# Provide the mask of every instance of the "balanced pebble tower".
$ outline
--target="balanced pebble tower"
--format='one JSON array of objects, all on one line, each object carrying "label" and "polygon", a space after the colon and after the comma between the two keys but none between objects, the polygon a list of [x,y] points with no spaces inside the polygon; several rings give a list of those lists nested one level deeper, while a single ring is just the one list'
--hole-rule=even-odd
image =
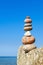
[{"label": "balanced pebble tower", "polygon": [[25,33],[23,38],[22,39],[22,43],[24,44],[23,48],[26,52],[32,49],[36,48],[34,44],[33,43],[35,42],[35,38],[31,35],[30,31],[32,30],[32,21],[28,15],[24,21],[25,22],[24,26],[24,29]]},{"label": "balanced pebble tower", "polygon": [[[25,22],[24,26],[24,29],[25,33],[22,39],[22,41],[23,45],[20,46],[18,50],[17,59],[17,65],[43,65],[43,48],[38,48],[34,45],[35,41],[35,38],[31,35],[30,31],[32,30],[32,21],[28,15],[24,21]],[[39,41],[40,41],[40,40],[39,39]]]}]

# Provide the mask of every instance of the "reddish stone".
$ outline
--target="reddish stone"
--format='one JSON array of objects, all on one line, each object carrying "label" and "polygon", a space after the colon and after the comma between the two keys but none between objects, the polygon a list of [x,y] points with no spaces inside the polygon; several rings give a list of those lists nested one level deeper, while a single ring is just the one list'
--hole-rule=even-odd
[{"label": "reddish stone", "polygon": [[35,42],[35,38],[32,36],[24,36],[22,39],[23,44],[31,44]]}]

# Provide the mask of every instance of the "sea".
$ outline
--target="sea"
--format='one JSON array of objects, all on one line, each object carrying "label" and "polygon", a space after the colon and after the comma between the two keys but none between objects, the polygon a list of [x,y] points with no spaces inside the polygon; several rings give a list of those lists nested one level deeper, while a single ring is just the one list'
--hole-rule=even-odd
[{"label": "sea", "polygon": [[17,65],[17,57],[15,56],[11,57],[13,56],[4,56],[0,57],[0,65]]}]

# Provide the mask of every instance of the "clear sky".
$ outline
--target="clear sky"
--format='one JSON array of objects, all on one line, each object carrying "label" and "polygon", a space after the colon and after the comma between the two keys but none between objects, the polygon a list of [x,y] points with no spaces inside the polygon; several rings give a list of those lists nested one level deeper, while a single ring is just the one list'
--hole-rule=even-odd
[{"label": "clear sky", "polygon": [[39,49],[39,47],[43,47],[43,0],[0,0],[0,56],[16,56],[17,55],[17,51],[20,45],[22,45],[22,41],[21,40],[24,34],[24,29],[23,31],[24,24],[24,20],[26,16],[30,16],[33,22],[32,21],[33,30],[31,31],[32,35],[36,38],[35,44]]}]

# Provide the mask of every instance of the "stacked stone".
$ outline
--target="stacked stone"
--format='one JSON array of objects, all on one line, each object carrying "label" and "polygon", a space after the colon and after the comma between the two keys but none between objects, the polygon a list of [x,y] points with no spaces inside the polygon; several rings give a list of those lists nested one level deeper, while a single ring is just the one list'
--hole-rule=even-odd
[{"label": "stacked stone", "polygon": [[24,21],[25,22],[24,29],[26,31],[23,38],[22,39],[22,43],[24,44],[23,49],[26,50],[30,50],[36,48],[36,47],[33,43],[35,42],[35,38],[31,35],[30,31],[32,30],[32,21],[28,15]]},{"label": "stacked stone", "polygon": [[23,39],[22,37],[22,41],[23,45],[19,47],[17,58],[17,65],[43,65],[43,48],[37,49],[39,48],[35,48],[37,47],[33,44],[35,42],[35,38],[31,35],[30,31],[32,30],[32,21],[28,15],[24,21],[25,23],[24,27],[25,33]]}]

